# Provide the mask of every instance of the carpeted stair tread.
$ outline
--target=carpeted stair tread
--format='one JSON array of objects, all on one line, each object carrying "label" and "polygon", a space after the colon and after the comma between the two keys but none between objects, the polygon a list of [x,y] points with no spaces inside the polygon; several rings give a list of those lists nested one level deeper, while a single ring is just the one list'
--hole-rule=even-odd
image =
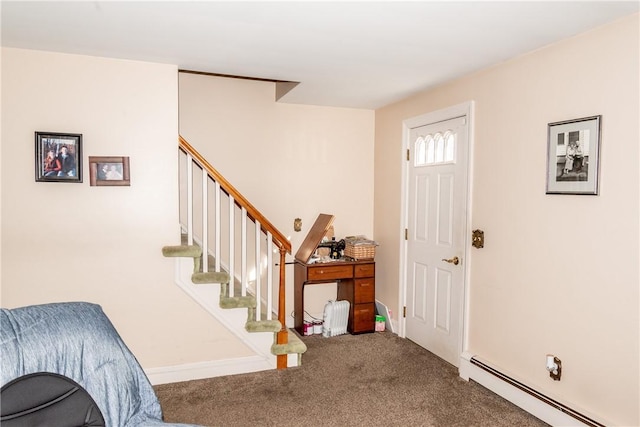
[{"label": "carpeted stair tread", "polygon": [[249,332],[279,332],[282,328],[281,323],[277,320],[258,320],[260,321],[252,320],[248,320],[245,325],[245,329]]},{"label": "carpeted stair tread", "polygon": [[202,256],[202,250],[200,246],[194,245],[178,245],[176,246],[163,246],[162,251],[163,256],[168,257],[187,257],[194,258]]},{"label": "carpeted stair tread", "polygon": [[307,351],[307,347],[302,341],[293,331],[289,331],[288,336],[288,344],[277,344],[277,336],[274,336],[274,343],[271,347],[271,353],[275,355],[296,354],[301,354]]},{"label": "carpeted stair tread", "polygon": [[221,298],[219,303],[220,307],[225,309],[238,308],[256,308],[256,301],[254,297],[250,296],[240,296],[238,297],[227,297]]},{"label": "carpeted stair tread", "polygon": [[224,284],[229,283],[230,278],[228,273],[224,272],[207,272],[203,273],[201,272],[196,273],[192,274],[191,279],[194,284],[203,284],[220,283]]}]

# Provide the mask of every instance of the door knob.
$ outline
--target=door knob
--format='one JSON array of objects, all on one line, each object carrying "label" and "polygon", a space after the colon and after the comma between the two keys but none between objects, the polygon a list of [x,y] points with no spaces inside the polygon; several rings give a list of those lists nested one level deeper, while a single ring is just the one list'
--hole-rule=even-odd
[{"label": "door knob", "polygon": [[458,257],[456,256],[452,257],[454,258],[446,259],[442,259],[442,261],[444,261],[448,263],[451,263],[455,265],[458,265],[460,261]]}]

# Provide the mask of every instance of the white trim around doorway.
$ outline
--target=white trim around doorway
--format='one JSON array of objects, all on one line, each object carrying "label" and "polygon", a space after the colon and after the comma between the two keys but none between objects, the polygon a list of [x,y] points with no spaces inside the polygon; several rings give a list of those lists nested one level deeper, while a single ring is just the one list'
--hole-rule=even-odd
[{"label": "white trim around doorway", "polygon": [[[409,135],[410,129],[423,125],[435,123],[457,117],[467,116],[468,124],[468,159],[467,182],[467,208],[465,224],[467,240],[465,244],[464,283],[464,302],[461,322],[462,328],[460,348],[460,357],[468,348],[468,342],[469,282],[471,262],[470,252],[471,244],[472,192],[474,133],[474,109],[475,105],[473,101],[463,103],[403,120],[402,149],[401,216],[399,235],[403,239],[408,225],[408,163],[406,159],[406,153],[410,146]],[[399,270],[399,300],[398,313],[401,313],[398,322],[398,333],[400,337],[406,338],[406,329],[405,318],[403,314],[406,303],[406,271],[407,241],[402,239],[400,243]]]}]

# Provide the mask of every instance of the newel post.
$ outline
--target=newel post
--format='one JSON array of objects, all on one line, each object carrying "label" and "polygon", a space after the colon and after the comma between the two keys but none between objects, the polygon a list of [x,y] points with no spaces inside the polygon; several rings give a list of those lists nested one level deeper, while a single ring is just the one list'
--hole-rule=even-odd
[{"label": "newel post", "polygon": [[[286,294],[285,271],[285,261],[286,249],[280,245],[279,280],[278,314],[278,319],[282,326],[281,331],[277,333],[277,344],[288,344],[288,331],[286,325]],[[287,369],[287,354],[277,356],[277,369]]]}]

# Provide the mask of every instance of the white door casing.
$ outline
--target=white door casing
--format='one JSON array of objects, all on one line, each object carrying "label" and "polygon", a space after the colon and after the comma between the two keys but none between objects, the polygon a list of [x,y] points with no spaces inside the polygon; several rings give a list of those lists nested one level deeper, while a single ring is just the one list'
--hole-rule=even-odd
[{"label": "white door casing", "polygon": [[404,166],[406,179],[403,191],[404,199],[403,204],[406,234],[401,265],[401,300],[406,308],[406,314],[401,331],[405,336],[455,366],[459,366],[465,335],[465,312],[468,240],[469,168],[470,139],[469,135],[471,107],[470,103],[405,121],[405,143],[410,155]]}]

